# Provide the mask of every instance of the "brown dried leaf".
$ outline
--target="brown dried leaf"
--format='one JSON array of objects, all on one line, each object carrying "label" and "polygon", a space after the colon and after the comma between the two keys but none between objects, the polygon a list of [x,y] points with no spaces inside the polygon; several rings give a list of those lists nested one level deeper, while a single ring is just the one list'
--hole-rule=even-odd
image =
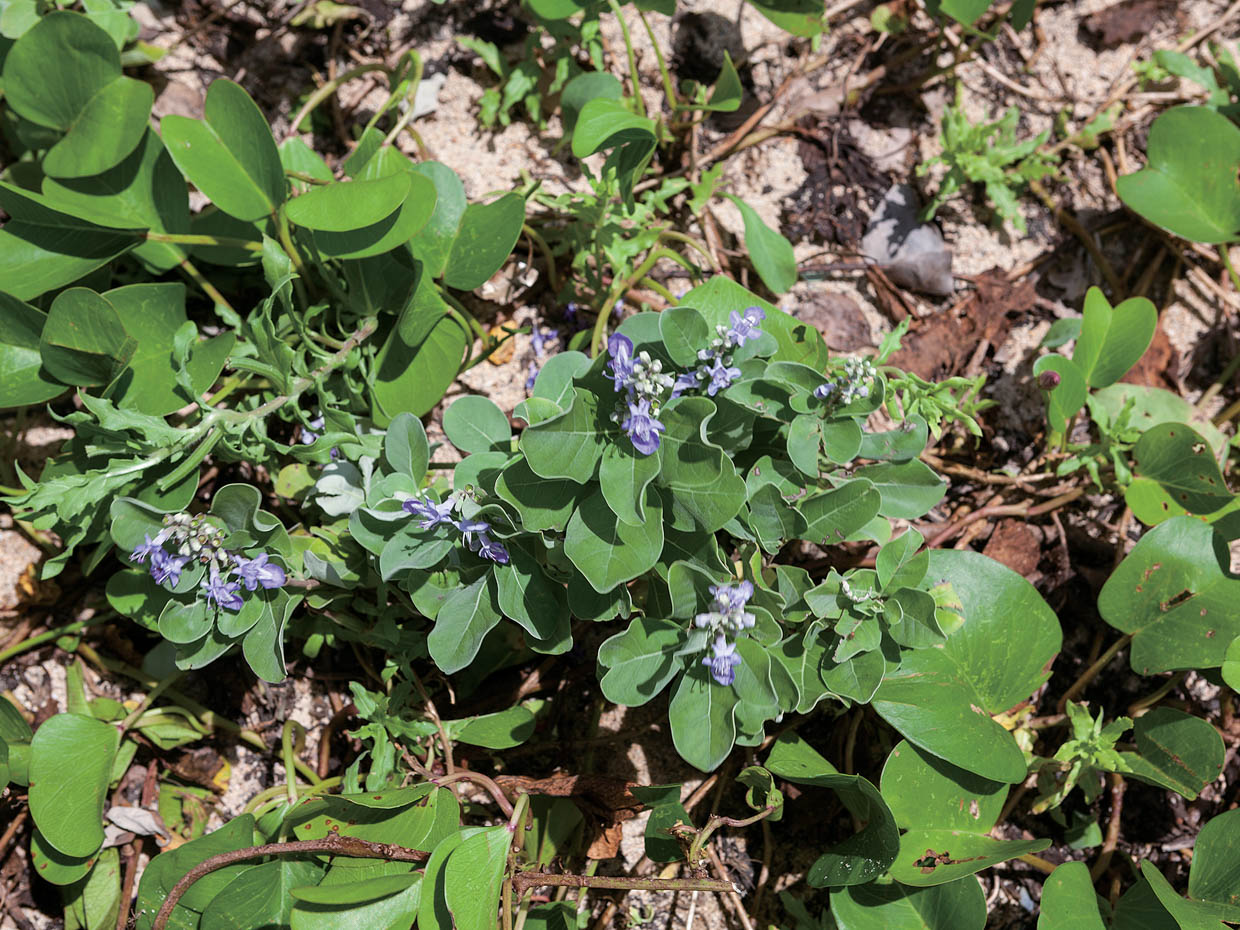
[{"label": "brown dried leaf", "polygon": [[1100,47],[1108,49],[1127,43],[1138,42],[1145,38],[1168,12],[1175,9],[1175,3],[1170,0],[1123,0],[1090,15],[1082,21],[1085,30],[1096,37]]},{"label": "brown dried leaf", "polygon": [[929,317],[915,320],[903,342],[903,348],[891,357],[890,363],[929,380],[940,380],[962,373],[979,344],[985,341],[997,349],[1005,340],[1011,325],[1009,314],[1026,311],[1034,305],[1036,298],[1035,281],[1030,277],[1013,284],[1000,269],[994,268],[974,278],[975,289],[951,307]]},{"label": "brown dried leaf", "polygon": [[1180,365],[1179,354],[1170,342],[1160,320],[1149,347],[1135,365],[1120,380],[1124,382],[1146,386],[1175,389],[1177,387],[1175,377]]},{"label": "brown dried leaf", "polygon": [[837,351],[850,352],[874,345],[870,325],[859,305],[845,294],[822,291],[815,293],[796,309],[798,318],[814,326],[823,336],[829,348]]},{"label": "brown dried leaf", "polygon": [[1037,571],[1041,552],[1041,536],[1035,529],[1022,520],[1012,519],[1004,519],[998,523],[983,550],[983,554],[998,561],[1022,576],[1030,575]]}]

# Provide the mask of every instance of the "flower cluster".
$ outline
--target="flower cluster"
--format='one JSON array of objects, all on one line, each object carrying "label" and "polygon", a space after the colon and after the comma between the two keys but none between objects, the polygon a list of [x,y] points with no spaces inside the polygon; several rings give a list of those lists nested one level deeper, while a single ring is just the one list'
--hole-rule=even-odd
[{"label": "flower cluster", "polygon": [[698,351],[699,366],[692,371],[680,375],[675,382],[673,396],[678,396],[688,390],[705,389],[708,395],[713,397],[717,392],[726,388],[741,375],[739,368],[732,366],[731,352],[744,344],[748,340],[757,338],[762,334],[759,325],[765,318],[765,313],[761,308],[754,306],[746,309],[743,314],[735,310],[730,313],[730,326],[716,325],[716,336],[707,347]]},{"label": "flower cluster", "polygon": [[670,398],[676,398],[686,391],[703,389],[712,397],[741,376],[740,370],[732,365],[732,351],[762,334],[758,325],[766,316],[760,307],[751,307],[743,312],[731,311],[729,326],[717,325],[715,337],[707,347],[698,351],[698,368],[676,378],[663,371],[662,362],[643,351],[635,355],[632,340],[617,332],[608,340],[609,372],[617,392],[624,392],[625,396],[610,418],[627,433],[638,453],[649,455],[658,449],[664,424],[658,420],[665,394],[670,390]]},{"label": "flower cluster", "polygon": [[482,557],[500,564],[508,564],[510,555],[504,545],[490,537],[491,525],[485,521],[466,517],[454,518],[453,514],[459,507],[459,499],[454,493],[440,504],[428,498],[417,497],[404,500],[401,507],[405,512],[420,518],[418,525],[423,530],[433,529],[440,525],[451,525],[461,534],[463,541],[468,548]]},{"label": "flower cluster", "polygon": [[814,396],[820,400],[830,400],[841,405],[845,405],[855,400],[864,399],[869,396],[872,384],[878,372],[869,358],[850,358],[845,361],[842,373],[837,380],[828,380],[813,391]]},{"label": "flower cluster", "polygon": [[130,555],[132,561],[146,564],[153,579],[159,584],[174,587],[179,584],[183,570],[194,561],[206,567],[199,585],[208,605],[233,611],[240,610],[244,603],[241,589],[254,593],[259,587],[270,589],[282,587],[287,579],[282,567],[272,562],[265,551],[252,559],[224,548],[225,531],[208,522],[203,515],[178,514],[164,515],[163,527],[153,539],[148,533]]},{"label": "flower cluster", "polygon": [[608,342],[610,373],[616,391],[626,393],[623,401],[611,415],[612,421],[618,423],[630,438],[638,452],[648,456],[659,447],[661,433],[666,427],[658,420],[664,394],[672,388],[674,380],[671,375],[663,372],[662,363],[643,351],[634,356],[632,340],[617,332],[611,336]]},{"label": "flower cluster", "polygon": [[736,585],[725,585],[711,586],[710,591],[714,598],[711,610],[698,614],[693,621],[696,628],[708,630],[714,637],[710,656],[703,657],[702,664],[709,666],[711,675],[718,683],[725,686],[732,684],[735,677],[735,667],[741,664],[742,660],[736,653],[735,637],[742,632],[753,627],[755,623],[754,614],[743,610],[754,591],[751,581],[743,581]]}]

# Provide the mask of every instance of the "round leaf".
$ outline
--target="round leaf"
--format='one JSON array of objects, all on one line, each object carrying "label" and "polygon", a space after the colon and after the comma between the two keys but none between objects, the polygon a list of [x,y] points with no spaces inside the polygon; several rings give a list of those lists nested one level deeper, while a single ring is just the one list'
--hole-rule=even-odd
[{"label": "round leaf", "polygon": [[[121,76],[120,56],[115,44],[106,32],[79,13],[56,11],[45,16],[15,43],[4,60],[3,83],[6,102],[21,116],[40,125],[68,131],[92,98],[103,87]],[[50,67],[48,63],[60,63],[65,66]]]},{"label": "round leaf", "polygon": [[183,174],[222,211],[244,221],[256,221],[273,213],[284,201],[287,189],[279,153],[266,120],[257,106],[240,85],[221,77],[212,83],[205,98],[204,122],[173,115],[165,116],[161,122],[161,132],[169,153]]},{"label": "round leaf", "polygon": [[1182,106],[1167,110],[1154,121],[1148,136],[1146,168],[1118,179],[1117,190],[1124,203],[1152,223],[1193,241],[1215,243],[1233,242],[1240,231],[1240,181],[1237,177],[1237,167],[1240,163],[1240,130],[1230,119],[1209,108]]},{"label": "round leaf", "polygon": [[88,857],[103,843],[102,815],[113,763],[120,741],[120,733],[116,728],[91,717],[66,713],[52,716],[36,731],[31,745],[29,799],[31,814],[42,835],[52,847],[69,857]]},{"label": "round leaf", "polygon": [[913,888],[896,883],[847,886],[830,896],[831,913],[840,930],[982,930],[986,922],[985,894],[976,878],[965,877],[956,881],[925,888]]},{"label": "round leaf", "polygon": [[875,710],[913,744],[960,767],[994,781],[1016,783],[1026,776],[1025,759],[1012,735],[990,717],[1026,699],[1047,678],[1050,662],[1061,646],[1062,634],[1056,617],[1031,584],[1006,567],[978,553],[952,550],[933,550],[926,578],[936,585],[949,585],[966,621],[951,633],[942,647],[905,652],[900,668],[886,676],[873,699]]},{"label": "round leaf", "polygon": [[289,220],[308,229],[332,232],[349,232],[377,223],[397,210],[411,190],[411,175],[405,171],[378,178],[332,183],[315,187],[285,204],[285,213]]},{"label": "round leaf", "polygon": [[512,436],[511,427],[506,416],[490,399],[479,395],[466,395],[457,399],[443,413],[443,428],[450,441],[463,452],[472,453],[488,452],[497,446],[506,447]]}]

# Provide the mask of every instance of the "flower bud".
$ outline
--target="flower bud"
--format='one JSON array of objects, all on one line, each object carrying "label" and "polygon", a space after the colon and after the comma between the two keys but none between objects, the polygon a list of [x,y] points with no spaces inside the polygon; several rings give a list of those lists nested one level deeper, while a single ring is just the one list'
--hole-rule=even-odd
[{"label": "flower bud", "polygon": [[1038,375],[1038,384],[1041,389],[1047,391],[1051,391],[1059,385],[1061,380],[1059,373],[1053,370],[1045,370]]}]

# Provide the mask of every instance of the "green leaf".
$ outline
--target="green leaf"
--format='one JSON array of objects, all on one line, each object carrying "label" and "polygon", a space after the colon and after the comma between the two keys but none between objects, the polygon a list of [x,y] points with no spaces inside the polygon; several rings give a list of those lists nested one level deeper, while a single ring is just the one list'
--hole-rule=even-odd
[{"label": "green leaf", "polygon": [[[112,308],[129,338],[136,343],[134,352],[109,395],[122,407],[157,416],[163,416],[183,407],[193,400],[179,385],[172,358],[175,334],[186,321],[184,284],[176,283],[144,283],[117,288],[100,295]],[[214,382],[224,361],[221,356],[218,367],[203,371],[204,389]]]},{"label": "green leaf", "polygon": [[382,218],[367,225],[340,231],[321,229],[313,234],[315,248],[325,255],[345,259],[359,259],[384,254],[404,244],[428,222],[434,211],[436,192],[433,182],[421,173],[415,172],[412,163],[394,147],[383,147],[367,163],[356,183],[384,183],[392,186],[398,183],[387,179],[399,176],[409,183],[409,193],[395,210]]},{"label": "green leaf", "polygon": [[221,77],[210,85],[206,97],[203,122],[171,114],[161,119],[161,132],[169,153],[183,174],[221,210],[241,220],[257,221],[276,211],[284,203],[287,188],[278,150],[266,120],[257,106],[240,85]]},{"label": "green leaf", "polygon": [[1025,760],[1013,736],[990,717],[1023,701],[1046,679],[1051,658],[1059,651],[1062,637],[1057,618],[1031,585],[1006,567],[977,553],[952,550],[933,550],[926,578],[935,584],[948,584],[959,601],[964,623],[950,633],[943,647],[905,652],[899,669],[888,673],[873,700],[874,709],[912,743],[960,767],[994,781],[1016,783],[1026,776]]},{"label": "green leaf", "polygon": [[[398,872],[383,874],[344,884],[316,885],[291,888],[289,892],[296,902],[336,906],[361,904],[389,897],[407,889],[421,880],[421,875],[413,872]],[[397,866],[403,864],[395,862],[385,862],[386,866]]]},{"label": "green leaf", "polygon": [[1240,162],[1240,129],[1226,117],[1206,107],[1180,106],[1164,111],[1151,126],[1147,146],[1147,168],[1118,179],[1117,190],[1124,203],[1148,221],[1190,240],[1207,243],[1233,242],[1240,233],[1240,183],[1236,169]]},{"label": "green leaf", "polygon": [[433,628],[427,637],[427,646],[431,657],[442,671],[449,673],[457,672],[469,665],[477,654],[485,635],[498,624],[502,616],[491,576],[487,575],[449,596],[440,609]]},{"label": "green leaf", "polygon": [[506,749],[522,744],[534,733],[536,722],[534,714],[524,706],[518,705],[499,712],[476,716],[464,721],[446,721],[445,725],[450,731],[454,740],[472,745],[493,749]]},{"label": "green leaf", "polygon": [[812,39],[825,31],[825,13],[823,5],[815,0],[748,0],[749,5],[753,7],[774,24],[790,34]]},{"label": "green leaf", "polygon": [[1151,342],[1157,325],[1158,313],[1153,304],[1145,297],[1128,298],[1113,309],[1100,289],[1092,286],[1086,294],[1083,319],[1072,357],[1090,389],[1105,387],[1119,380],[1142,356]]},{"label": "green leaf", "polygon": [[455,930],[455,922],[446,900],[445,867],[450,856],[468,836],[477,834],[482,828],[468,828],[447,837],[436,846],[426,863],[418,912],[417,925],[420,930]]},{"label": "green leaf", "polygon": [[[388,419],[404,412],[420,417],[436,406],[459,372],[470,337],[452,317],[440,316],[424,340],[415,345],[408,345],[397,328],[393,328],[373,363],[374,378],[371,389],[378,413]],[[420,286],[435,287],[428,282]]]},{"label": "green leaf", "polygon": [[1224,745],[1218,732],[1205,720],[1168,707],[1156,707],[1137,719],[1134,726],[1134,739],[1138,753],[1120,753],[1124,772],[1140,779],[1177,792],[1189,800],[1194,800],[1203,788],[1215,780],[1222,771],[1224,760]]},{"label": "green leaf", "polygon": [[603,150],[611,150],[606,160],[604,170],[614,170],[624,200],[631,205],[633,200],[633,187],[637,174],[644,170],[656,146],[655,124],[649,118],[635,114],[626,107],[622,101],[595,96],[583,105],[573,128],[571,148],[574,156],[581,159]]},{"label": "green leaf", "polygon": [[522,528],[528,532],[548,530],[563,531],[576,506],[581,485],[576,482],[564,479],[546,479],[534,473],[523,458],[518,458],[502,472],[496,483],[496,494],[516,508],[521,520]]},{"label": "green leaf", "polygon": [[1047,847],[1050,840],[1011,842],[989,836],[1001,812],[1008,789],[1007,784],[983,778],[936,757],[903,741],[891,752],[883,771],[880,788],[899,825],[909,831],[901,839],[900,853],[890,872],[897,881],[914,886],[928,886],[956,880],[999,862]]},{"label": "green leaf", "polygon": [[1222,665],[1229,644],[1240,634],[1240,618],[1234,608],[1240,595],[1240,581],[1228,573],[1230,561],[1225,545],[1208,524],[1191,517],[1181,516],[1165,521],[1146,533],[1105,583],[1098,598],[1098,611],[1110,626],[1133,635],[1130,653],[1131,668],[1139,674],[1150,675],[1169,670],[1211,668]]},{"label": "green leaf", "polygon": [[993,0],[930,0],[927,6],[932,15],[945,14],[964,26],[970,26],[980,18],[992,4]]},{"label": "green leaf", "polygon": [[[737,514],[746,500],[745,483],[722,448],[706,439],[710,421],[716,414],[718,409],[712,400],[701,397],[680,397],[664,408],[660,417],[665,426],[660,449],[662,460],[658,483],[669,491],[673,511],[683,510],[705,531],[714,533]],[[678,523],[677,529],[691,529]]]},{"label": "green leaf", "polygon": [[771,335],[777,341],[773,360],[796,362],[821,370],[827,365],[831,356],[822,337],[816,328],[791,316],[769,302],[761,299],[725,275],[714,275],[684,296],[682,304],[697,308],[712,329],[716,326],[730,324],[730,312],[756,305],[767,314],[761,325],[762,333]]},{"label": "green leaf", "polygon": [[567,525],[564,547],[565,554],[598,593],[604,593],[645,573],[658,562],[664,540],[661,502],[657,493],[651,488],[646,491],[645,505],[647,520],[643,525],[635,526],[620,521],[608,506],[602,492],[598,491],[586,498],[573,513]]},{"label": "green leaf", "polygon": [[643,504],[648,485],[659,474],[663,451],[662,447],[649,455],[641,455],[628,443],[609,443],[604,447],[599,467],[599,482],[603,495],[614,514],[623,522],[633,526],[641,526],[646,520]]},{"label": "green leaf", "polygon": [[397,473],[411,478],[413,482],[420,483],[425,475],[429,458],[429,447],[425,429],[419,419],[408,413],[402,413],[394,417],[388,426],[384,439],[383,453],[388,463]]},{"label": "green leaf", "polygon": [[85,878],[97,860],[95,853],[82,857],[67,856],[55,849],[42,835],[36,826],[32,832],[30,849],[33,866],[39,876],[50,883],[58,885],[70,885]]},{"label": "green leaf", "polygon": [[444,870],[443,885],[444,900],[451,914],[455,930],[494,930],[496,924],[500,889],[503,882],[508,852],[513,839],[505,825],[484,829],[465,839],[449,856]]},{"label": "green leaf", "polygon": [[564,413],[537,423],[524,430],[518,443],[531,470],[543,478],[562,478],[581,482],[591,478],[603,452],[603,441],[600,435],[606,422],[598,410],[596,397],[586,391],[574,389],[572,403]]},{"label": "green leaf", "polygon": [[[90,717],[66,713],[53,716],[43,723],[35,734],[31,746],[29,799],[31,815],[43,836],[51,846],[66,856],[81,857],[92,855],[103,841],[102,815],[113,763],[121,739],[117,728]],[[73,772],[73,778],[65,778],[65,772]]]},{"label": "green leaf", "polygon": [[[603,98],[618,101],[622,98],[623,87],[621,82],[615,75],[601,71],[586,71],[569,80],[560,95],[561,113],[565,134],[571,136],[582,108],[589,101],[596,98]],[[535,0],[538,6],[555,0]],[[562,0],[575,6],[573,0]],[[540,13],[545,18],[552,18]]]},{"label": "green leaf", "polygon": [[549,578],[535,556],[521,543],[515,541],[508,546],[510,558],[509,564],[496,566],[494,570],[497,587],[498,605],[502,613],[519,624],[532,636],[540,640],[553,639],[569,626],[569,616],[564,585]]},{"label": "green leaf", "polygon": [[[49,149],[41,164],[45,173],[54,177],[82,177],[102,173],[120,162],[134,150],[145,131],[155,93],[149,84],[123,76],[117,47],[110,37],[88,18],[76,13],[53,12],[42,19],[13,45],[4,60],[3,81],[6,100],[19,115],[40,125],[67,133]],[[73,67],[48,71],[47,62],[72,60]]]},{"label": "green leaf", "polygon": [[744,242],[755,270],[765,285],[776,294],[786,293],[796,281],[798,276],[796,261],[791,243],[777,231],[767,226],[755,210],[737,196],[726,195],[741,212],[744,224]]},{"label": "green leaf", "polygon": [[294,900],[289,893],[290,889],[310,883],[322,876],[323,867],[316,862],[299,860],[288,857],[277,857],[272,861],[258,865],[241,873],[219,892],[203,912],[199,926],[200,930],[235,930],[239,927],[278,927],[288,925]]},{"label": "green leaf", "polygon": [[1050,354],[1037,359],[1033,367],[1034,376],[1040,375],[1044,372],[1054,372],[1059,378],[1058,383],[1046,392],[1047,400],[1047,419],[1052,431],[1056,433],[1062,433],[1066,430],[1068,422],[1084,405],[1088,392],[1084,377],[1079,368],[1073,361],[1056,354]]},{"label": "green leaf", "polygon": [[720,765],[732,750],[736,737],[736,713],[738,698],[732,687],[719,685],[701,664],[695,662],[678,681],[669,703],[668,714],[674,745],[682,758],[702,771],[712,771]]},{"label": "green leaf", "polygon": [[462,290],[472,290],[481,286],[501,267],[510,254],[520,235],[525,215],[525,200],[519,193],[510,192],[487,204],[471,204],[466,207],[449,251],[443,273],[443,281],[447,286]]},{"label": "green leaf", "polygon": [[[135,912],[137,916],[135,930],[151,930],[156,914],[176,883],[196,865],[215,855],[247,847],[254,843],[255,823],[252,814],[244,814],[228,822],[221,828],[157,856],[150,861],[139,883]],[[216,896],[239,875],[255,867],[252,860],[232,864],[207,874],[193,884],[179,900],[168,926],[181,930],[195,930],[199,924],[199,916]]]},{"label": "green leaf", "polygon": [[147,129],[147,123],[154,100],[154,90],[148,83],[121,76],[100,88],[90,100],[63,138],[48,151],[43,160],[42,167],[48,176],[59,178],[80,178],[96,175],[117,165],[133,152]]},{"label": "green leaf", "polygon": [[887,871],[894,861],[900,845],[898,829],[894,817],[874,785],[861,776],[841,774],[794,731],[786,731],[778,735],[764,766],[778,777],[800,784],[826,788],[835,792],[843,805],[863,827],[859,832],[824,852],[808,871],[807,880],[812,887],[862,886]]},{"label": "green leaf", "polygon": [[451,168],[439,162],[429,161],[415,164],[411,170],[428,178],[435,187],[436,195],[434,210],[426,224],[410,239],[409,244],[414,256],[423,263],[425,272],[430,278],[437,278],[443,275],[453,243],[459,231],[467,206],[466,194],[461,180]]},{"label": "green leaf", "polygon": [[21,300],[30,299],[51,290],[68,285],[131,249],[140,241],[141,229],[109,229],[69,212],[55,209],[43,197],[0,182],[0,204],[11,216],[0,233],[0,289]]},{"label": "green leaf", "polygon": [[40,351],[41,334],[46,318],[44,314],[27,304],[0,291],[0,409],[20,407],[42,403],[65,392],[65,385],[53,377],[43,366]]},{"label": "green leaf", "polygon": [[1088,866],[1083,862],[1066,862],[1059,866],[1044,882],[1037,930],[1104,930]]},{"label": "green leaf", "polygon": [[1143,433],[1133,449],[1135,470],[1142,481],[1134,481],[1125,492],[1125,500],[1139,519],[1148,524],[1158,523],[1173,515],[1198,515],[1211,514],[1227,506],[1235,498],[1228,489],[1212,448],[1200,434],[1183,423],[1161,423]]},{"label": "green leaf", "polygon": [[1141,864],[1141,874],[1148,883],[1158,901],[1166,910],[1182,930],[1224,930],[1225,925],[1220,921],[1237,919],[1230,909],[1214,903],[1181,898],[1153,863],[1148,861]]},{"label": "green leaf", "polygon": [[850,481],[833,490],[799,501],[799,509],[808,526],[801,538],[826,546],[841,542],[858,531],[877,516],[882,500],[881,495],[869,480],[862,479]]},{"label": "green leaf", "polygon": [[599,647],[598,664],[608,670],[601,676],[600,686],[606,698],[616,704],[632,707],[641,706],[661,692],[683,666],[676,656],[685,636],[683,625],[672,621],[638,616],[630,622],[628,629],[609,638]]},{"label": "green leaf", "polygon": [[460,450],[467,453],[487,452],[497,447],[506,452],[512,436],[512,430],[507,418],[495,403],[488,398],[480,395],[465,395],[456,400],[443,412],[443,428],[449,440]]},{"label": "green leaf", "polygon": [[724,60],[719,74],[715,82],[714,90],[706,104],[699,109],[707,111],[733,112],[739,109],[743,94],[742,86],[736,70],[728,51],[724,50],[723,54]]},{"label": "green leaf", "polygon": [[103,851],[87,876],[64,890],[65,910],[65,930],[96,930],[100,928],[115,928],[121,904],[121,873],[118,849],[110,848]]},{"label": "green leaf", "polygon": [[647,786],[631,786],[631,793],[651,811],[644,832],[644,843],[647,857],[656,862],[673,862],[685,858],[680,842],[665,831],[678,824],[691,825],[692,821],[680,800],[681,784]]},{"label": "green leaf", "polygon": [[913,888],[896,883],[849,886],[832,893],[830,900],[831,913],[840,930],[983,930],[986,922],[986,897],[977,879],[967,876],[956,881],[924,888]]},{"label": "green leaf", "polygon": [[902,740],[891,752],[884,765],[880,782],[881,792],[899,826],[904,829],[930,826],[979,833],[988,832],[997,821],[1008,793],[1008,784],[987,779],[960,768]]},{"label": "green leaf", "polygon": [[658,317],[659,332],[663,340],[665,349],[675,364],[683,368],[695,368],[700,364],[697,353],[710,344],[712,334],[704,319],[698,311],[689,307],[674,307],[661,312]]},{"label": "green leaf", "polygon": [[1224,683],[1234,691],[1240,691],[1240,636],[1232,640],[1226,651],[1220,671]]},{"label": "green leaf", "polygon": [[1232,809],[1219,814],[1205,824],[1196,837],[1188,888],[1190,897],[1224,906],[1230,913],[1224,919],[1234,922],[1240,919],[1240,810]]},{"label": "green leaf", "polygon": [[365,180],[338,182],[317,186],[285,204],[285,215],[294,223],[309,229],[333,232],[348,232],[372,225],[392,215],[410,193],[411,175],[405,172],[397,172],[386,176]]},{"label": "green leaf", "polygon": [[86,288],[75,287],[61,292],[53,302],[42,330],[40,349],[44,365],[48,372],[62,382],[82,386],[96,386],[110,383],[135,352],[137,345],[128,335],[119,314],[104,297]]},{"label": "green leaf", "polygon": [[861,467],[853,471],[854,477],[868,479],[880,494],[879,514],[893,518],[911,520],[919,518],[929,512],[943,497],[948,484],[928,466],[918,459],[900,463],[885,463]]}]

